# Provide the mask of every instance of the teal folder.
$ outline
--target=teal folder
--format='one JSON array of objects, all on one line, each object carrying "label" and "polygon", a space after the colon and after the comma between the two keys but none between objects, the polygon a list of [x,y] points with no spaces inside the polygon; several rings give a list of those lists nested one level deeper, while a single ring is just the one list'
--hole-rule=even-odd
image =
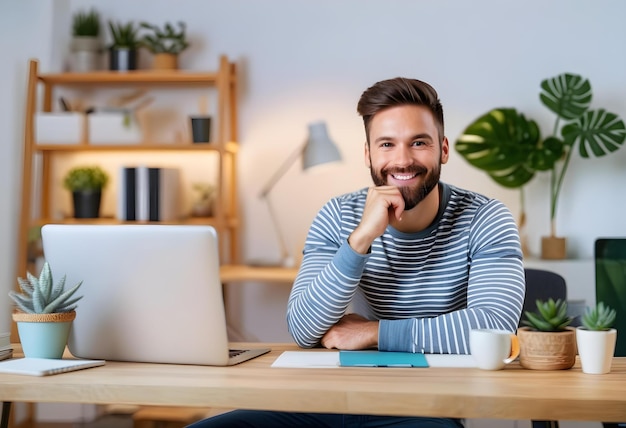
[{"label": "teal folder", "polygon": [[424,354],[420,353],[396,352],[374,351],[339,351],[340,366],[377,367],[429,367]]}]

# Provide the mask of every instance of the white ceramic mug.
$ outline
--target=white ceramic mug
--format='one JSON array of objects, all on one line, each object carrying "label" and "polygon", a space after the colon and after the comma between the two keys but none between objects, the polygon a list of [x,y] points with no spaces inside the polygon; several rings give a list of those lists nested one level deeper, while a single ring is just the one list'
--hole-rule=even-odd
[{"label": "white ceramic mug", "polygon": [[478,367],[485,370],[500,370],[507,364],[513,361],[518,357],[520,349],[518,339],[516,335],[507,331],[491,329],[475,329],[470,331],[470,351]]}]

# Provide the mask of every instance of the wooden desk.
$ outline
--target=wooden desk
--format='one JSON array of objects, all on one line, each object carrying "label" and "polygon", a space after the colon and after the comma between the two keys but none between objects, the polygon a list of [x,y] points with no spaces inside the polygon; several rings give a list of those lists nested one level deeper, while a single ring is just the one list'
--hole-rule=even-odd
[{"label": "wooden desk", "polygon": [[297,349],[291,345],[269,345],[273,349],[271,353],[234,367],[211,367],[111,362],[102,367],[45,377],[0,374],[0,401],[93,403],[102,404],[128,404],[233,408],[391,415],[413,415],[442,417],[553,420],[626,421],[626,358],[615,358],[612,373],[604,375],[583,375],[578,362],[571,371],[528,371],[513,363],[501,371],[484,371],[477,369],[427,368],[362,368],[304,369],[270,368],[271,364],[284,349]]}]

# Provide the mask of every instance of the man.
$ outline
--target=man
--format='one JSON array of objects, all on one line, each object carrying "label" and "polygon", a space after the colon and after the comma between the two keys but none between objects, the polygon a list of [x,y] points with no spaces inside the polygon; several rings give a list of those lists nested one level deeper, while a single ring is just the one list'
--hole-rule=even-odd
[{"label": "man", "polygon": [[[525,289],[520,240],[512,215],[501,202],[440,182],[441,165],[448,162],[449,143],[444,133],[443,110],[436,91],[427,83],[414,79],[396,78],[376,83],[362,94],[357,110],[363,118],[366,132],[365,161],[375,186],[332,199],[320,210],[309,231],[305,244],[303,260],[288,302],[287,320],[290,333],[301,347],[321,346],[349,350],[375,348],[385,351],[468,354],[469,331],[473,328],[492,328],[515,332],[521,313]],[[452,419],[235,411],[204,427],[407,427],[424,428],[461,426],[460,421]]]}]

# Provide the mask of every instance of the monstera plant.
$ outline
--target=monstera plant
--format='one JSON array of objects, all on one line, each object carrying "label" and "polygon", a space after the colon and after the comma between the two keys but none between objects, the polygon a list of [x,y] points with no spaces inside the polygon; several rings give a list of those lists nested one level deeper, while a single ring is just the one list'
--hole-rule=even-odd
[{"label": "monstera plant", "polygon": [[542,258],[565,258],[565,239],[557,237],[555,221],[560,193],[572,154],[576,151],[584,158],[604,156],[619,149],[626,139],[626,128],[623,120],[616,115],[603,109],[591,110],[592,92],[590,81],[576,74],[564,73],[541,82],[540,101],[557,116],[551,135],[543,139],[536,122],[526,117],[513,108],[496,108],[481,116],[468,126],[455,143],[456,150],[472,165],[483,170],[497,183],[508,188],[520,188],[522,207],[520,227],[525,223],[525,210],[523,186],[532,180],[536,173],[542,171],[550,171],[550,236],[542,238]]}]

